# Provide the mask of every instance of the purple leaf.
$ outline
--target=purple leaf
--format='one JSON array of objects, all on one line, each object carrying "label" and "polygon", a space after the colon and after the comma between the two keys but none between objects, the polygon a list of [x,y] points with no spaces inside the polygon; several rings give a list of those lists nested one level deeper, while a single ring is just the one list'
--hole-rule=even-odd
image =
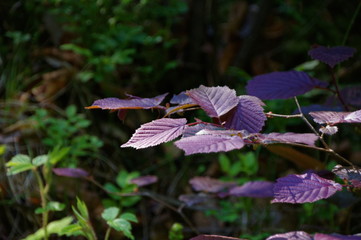
[{"label": "purple leaf", "polygon": [[230,195],[240,197],[250,197],[259,198],[272,197],[274,196],[273,191],[274,184],[273,182],[265,181],[250,181],[252,182],[248,182],[241,186],[233,187],[235,188],[230,189],[229,194]]},{"label": "purple leaf", "polygon": [[222,191],[228,188],[235,186],[236,184],[232,182],[225,182],[215,179],[208,177],[193,177],[189,182],[192,186],[192,188],[196,191],[203,191],[213,193],[217,193]]},{"label": "purple leaf", "polygon": [[225,86],[223,87],[206,87],[202,85],[198,88],[187,91],[187,94],[191,97],[193,101],[201,107],[211,117],[219,117],[225,114],[233,108],[238,104],[239,100],[236,94],[235,90],[232,90]]},{"label": "purple leaf", "polygon": [[142,176],[140,177],[134,178],[130,180],[130,183],[136,184],[139,187],[141,187],[149,185],[157,182],[158,180],[157,176]]},{"label": "purple leaf", "polygon": [[361,236],[343,235],[332,233],[334,234],[328,234],[316,233],[314,236],[314,240],[361,240]]},{"label": "purple leaf", "polygon": [[346,60],[351,57],[353,56],[356,51],[356,49],[350,47],[340,46],[331,47],[317,46],[319,47],[312,48],[308,53],[311,57],[313,59],[318,60],[328,65],[332,68],[339,63]]},{"label": "purple leaf", "polygon": [[318,130],[322,133],[328,135],[333,135],[337,133],[338,132],[338,128],[339,127],[335,126],[326,125],[324,128],[323,126]]},{"label": "purple leaf", "polygon": [[81,178],[89,176],[90,174],[86,171],[80,168],[53,168],[52,170],[56,175],[61,176],[77,178]]},{"label": "purple leaf", "polygon": [[338,112],[326,111],[312,112],[308,113],[313,117],[313,120],[317,123],[321,124],[334,125],[340,123],[360,123],[361,121],[361,110],[357,110],[359,111],[349,112]]},{"label": "purple leaf", "polygon": [[342,190],[342,185],[339,184],[331,180],[325,179],[320,177],[316,174],[312,173],[306,173],[301,175],[290,175],[277,179],[274,189],[274,200],[272,200],[272,203],[282,202],[291,203],[297,203],[314,202],[318,200],[327,198],[331,196],[336,192]]},{"label": "purple leaf", "polygon": [[361,107],[361,86],[349,86],[351,87],[346,87],[341,90],[340,93],[343,99],[346,103],[357,107]]},{"label": "purple leaf", "polygon": [[210,197],[204,194],[204,193],[201,193],[197,194],[188,194],[180,195],[178,199],[183,202],[188,206],[192,206],[203,202],[209,201]]},{"label": "purple leaf", "polygon": [[354,187],[360,187],[361,181],[361,169],[356,167],[345,167],[340,165],[336,165],[332,170],[332,172],[342,179],[351,182]]},{"label": "purple leaf", "polygon": [[182,137],[184,138],[192,136],[194,136],[199,132],[203,130],[220,130],[224,129],[213,125],[208,124],[204,124],[202,123],[192,126],[186,126]]},{"label": "purple leaf", "polygon": [[267,118],[263,111],[262,105],[264,105],[262,101],[256,97],[244,95],[245,96],[239,96],[239,102],[236,108],[231,111],[227,114],[226,113],[225,126],[226,128],[240,130],[245,130],[251,133],[256,133],[260,132]]},{"label": "purple leaf", "polygon": [[133,147],[137,149],[145,148],[153,146],[160,144],[164,142],[170,141],[176,138],[182,134],[184,129],[187,122],[185,118],[176,119],[166,118],[158,119],[148,123],[142,125],[138,128],[129,141],[120,147]]},{"label": "purple leaf", "polygon": [[236,238],[223,236],[215,235],[199,235],[199,236],[191,238],[190,240],[241,240],[240,238]]},{"label": "purple leaf", "polygon": [[292,71],[288,71],[286,72],[274,72],[257,76],[250,81],[248,83],[246,87],[247,90],[247,94],[255,96],[263,100],[280,99],[287,99],[296,96],[301,95],[311,90],[316,87],[326,87],[327,83],[318,80],[310,77],[309,75],[304,72]]},{"label": "purple leaf", "polygon": [[236,149],[241,149],[244,145],[243,139],[237,136],[229,136],[207,135],[197,135],[192,137],[183,138],[175,142],[175,145],[179,148],[185,151],[185,155],[200,153],[223,152],[230,151]]},{"label": "purple leaf", "polygon": [[94,103],[90,106],[85,108],[89,109],[93,109],[97,108],[114,110],[123,109],[144,109],[159,108],[164,109],[164,107],[159,105],[163,100],[168,93],[167,93],[160,95],[153,98],[135,98],[127,99],[109,98],[101,99],[94,101]]},{"label": "purple leaf", "polygon": [[300,143],[308,145],[314,146],[316,140],[317,141],[318,140],[318,136],[312,133],[304,133],[306,134],[287,132],[289,133],[278,133],[262,134],[260,135],[261,143],[265,144],[284,143]]},{"label": "purple leaf", "polygon": [[265,240],[312,240],[312,237],[307,233],[303,231],[292,231],[294,232],[289,232],[280,234],[276,234],[269,237]]},{"label": "purple leaf", "polygon": [[171,104],[183,105],[188,104],[192,104],[194,103],[192,99],[187,95],[186,94],[185,92],[181,92],[180,94],[176,95],[174,95],[170,101]]}]

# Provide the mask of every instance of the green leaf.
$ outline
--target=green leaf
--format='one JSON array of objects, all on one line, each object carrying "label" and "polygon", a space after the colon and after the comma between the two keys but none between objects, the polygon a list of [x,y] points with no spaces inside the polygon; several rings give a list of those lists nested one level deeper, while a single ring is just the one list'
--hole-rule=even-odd
[{"label": "green leaf", "polygon": [[88,211],[85,203],[78,198],[77,199],[77,207],[80,213],[83,218],[88,219],[89,217]]},{"label": "green leaf", "polygon": [[55,165],[57,163],[66,156],[69,152],[71,148],[70,147],[66,147],[64,148],[56,149],[51,152],[49,156],[49,161],[51,165]]},{"label": "green leaf", "polygon": [[82,227],[78,224],[73,224],[69,225],[63,228],[60,234],[63,235],[65,235],[69,237],[70,236],[75,236],[84,235],[84,233],[82,231]]},{"label": "green leaf", "polygon": [[67,107],[65,111],[67,116],[69,119],[73,118],[76,114],[77,109],[76,109],[75,105],[71,105]]},{"label": "green leaf", "polygon": [[125,220],[133,222],[138,223],[137,217],[132,213],[124,213],[120,215],[120,218],[125,219]]},{"label": "green leaf", "polygon": [[224,154],[220,154],[219,159],[219,163],[221,168],[223,172],[228,173],[230,169],[231,164],[230,163],[230,159]]},{"label": "green leaf", "polygon": [[48,161],[48,155],[42,155],[35,157],[32,161],[33,165],[38,166],[40,166],[44,164]]},{"label": "green leaf", "polygon": [[29,156],[21,154],[17,154],[19,155],[14,156],[10,161],[6,163],[6,167],[8,167],[8,175],[13,175],[35,168],[35,167],[31,162],[31,160]]},{"label": "green leaf", "polygon": [[123,231],[127,230],[129,231],[131,230],[131,226],[130,222],[126,220],[121,218],[119,218],[109,221],[107,221],[108,225],[115,229],[115,230],[119,231]]},{"label": "green leaf", "polygon": [[[62,232],[64,228],[70,225],[73,220],[73,218],[71,217],[65,217],[65,218],[51,222],[47,225],[47,229],[48,235],[52,234],[56,234],[60,236],[64,234]],[[44,238],[44,228],[41,228],[33,234],[30,235],[23,239],[24,240],[40,240]]]},{"label": "green leaf", "polygon": [[6,150],[6,145],[0,145],[0,156],[4,154]]},{"label": "green leaf", "polygon": [[60,211],[64,210],[65,206],[65,204],[59,202],[53,201],[50,202],[49,201],[47,205],[44,210],[44,208],[37,208],[35,211],[36,214],[40,214],[47,211]]},{"label": "green leaf", "polygon": [[120,211],[120,209],[116,207],[111,207],[106,209],[105,209],[102,214],[102,218],[107,221],[110,221],[115,219],[118,215]]}]

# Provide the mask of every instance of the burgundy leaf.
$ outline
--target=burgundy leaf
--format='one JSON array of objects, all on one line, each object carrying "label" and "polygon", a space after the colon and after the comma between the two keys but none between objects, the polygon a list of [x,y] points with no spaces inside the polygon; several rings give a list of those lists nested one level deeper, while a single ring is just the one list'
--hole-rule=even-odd
[{"label": "burgundy leaf", "polygon": [[164,107],[159,105],[163,100],[168,93],[167,93],[160,95],[153,98],[135,98],[127,99],[109,98],[101,99],[94,101],[94,103],[90,106],[85,108],[89,109],[92,109],[97,108],[114,110],[123,109],[144,109],[159,108],[164,109]]},{"label": "burgundy leaf", "polygon": [[201,124],[199,124],[192,126],[186,126],[182,137],[184,138],[192,136],[194,136],[199,132],[206,129],[209,130],[222,130],[223,128],[216,126],[213,125],[200,123]]},{"label": "burgundy leaf", "polygon": [[357,107],[361,107],[361,86],[349,86],[351,87],[346,87],[341,90],[340,93],[343,99],[346,103]]},{"label": "burgundy leaf", "polygon": [[241,240],[240,238],[236,238],[223,236],[215,235],[199,235],[199,236],[191,238],[190,240]]},{"label": "burgundy leaf", "polygon": [[323,124],[334,125],[340,123],[360,123],[361,121],[361,110],[357,110],[359,111],[349,112],[340,112],[326,111],[312,112],[308,113],[313,117],[313,119],[316,123]]},{"label": "burgundy leaf", "polygon": [[334,234],[328,234],[316,233],[314,236],[314,240],[361,240],[361,236],[349,235],[343,235],[332,233]]},{"label": "burgundy leaf", "polygon": [[200,153],[223,152],[230,151],[236,149],[241,149],[244,145],[243,139],[237,136],[229,136],[207,135],[197,135],[192,137],[183,138],[175,142],[175,145],[179,148],[185,151],[185,155]]},{"label": "burgundy leaf", "polygon": [[345,167],[340,165],[336,165],[332,170],[332,172],[342,179],[351,182],[352,185],[357,188],[361,186],[361,169],[357,167]]},{"label": "burgundy leaf", "polygon": [[143,176],[135,178],[134,178],[130,180],[130,183],[136,184],[139,187],[147,186],[148,185],[155,183],[158,181],[158,177],[156,176]]},{"label": "burgundy leaf", "polygon": [[192,206],[203,202],[209,201],[210,197],[210,196],[203,194],[205,193],[200,193],[198,194],[188,194],[180,195],[178,199],[183,202],[188,206]]},{"label": "burgundy leaf", "polygon": [[304,133],[306,134],[287,132],[289,133],[275,133],[263,134],[259,135],[261,140],[261,143],[265,144],[284,143],[300,143],[308,145],[314,146],[316,140],[317,141],[318,140],[318,136],[312,133]]},{"label": "burgundy leaf", "polygon": [[312,237],[307,233],[303,231],[292,231],[294,232],[289,232],[280,234],[276,234],[269,237],[265,240],[312,240]]},{"label": "burgundy leaf", "polygon": [[273,197],[273,190],[274,184],[273,182],[265,181],[250,181],[252,182],[248,182],[241,186],[233,187],[235,188],[230,189],[229,194],[229,195],[241,197],[251,197],[258,198]]},{"label": "burgundy leaf", "polygon": [[125,120],[128,110],[129,109],[122,109],[118,110],[118,111],[117,115],[120,120],[123,121]]},{"label": "burgundy leaf", "polygon": [[81,178],[86,177],[90,175],[88,172],[83,169],[79,168],[53,168],[52,170],[56,175],[61,176],[77,178]]},{"label": "burgundy leaf", "polygon": [[198,88],[187,91],[187,94],[191,97],[193,101],[201,107],[211,117],[219,117],[225,114],[233,108],[238,104],[239,100],[236,94],[235,90],[232,90],[225,86],[223,87],[206,87],[202,85]]},{"label": "burgundy leaf", "polygon": [[331,47],[317,46],[319,47],[312,48],[308,53],[311,57],[313,59],[318,60],[328,65],[333,68],[334,66],[343,61],[344,61],[353,56],[356,51],[356,49],[350,47],[342,46]]},{"label": "burgundy leaf", "polygon": [[267,118],[263,111],[262,105],[264,105],[262,101],[256,97],[244,95],[245,96],[239,96],[239,102],[235,109],[226,114],[225,125],[226,128],[240,130],[245,130],[251,133],[256,133],[260,132]]},{"label": "burgundy leaf", "polygon": [[213,193],[217,193],[222,191],[228,188],[235,186],[236,184],[232,182],[225,182],[215,179],[208,177],[193,177],[189,182],[192,186],[192,188],[196,191],[203,191]]},{"label": "burgundy leaf", "polygon": [[176,138],[182,134],[184,129],[187,122],[185,118],[176,119],[166,118],[158,119],[148,123],[144,124],[139,128],[138,128],[129,141],[120,147],[133,147],[137,149],[145,148],[153,146],[160,144],[164,142],[170,141]]},{"label": "burgundy leaf", "polygon": [[250,81],[248,83],[246,87],[247,91],[247,94],[252,95],[264,100],[279,99],[287,99],[296,96],[301,95],[311,90],[316,87],[326,87],[327,83],[318,80],[310,77],[309,75],[304,72],[292,71],[288,71],[286,72],[274,72],[257,76]]},{"label": "burgundy leaf", "polygon": [[272,203],[282,202],[291,203],[297,203],[314,202],[318,200],[327,198],[331,196],[336,192],[342,190],[342,185],[339,184],[331,180],[325,179],[320,177],[316,174],[312,173],[306,173],[301,175],[290,175],[277,179],[274,189],[274,200],[272,200]]},{"label": "burgundy leaf", "polygon": [[192,99],[187,95],[186,94],[185,92],[181,92],[180,94],[176,95],[174,95],[170,101],[171,104],[185,105],[186,104],[192,104],[194,103]]}]

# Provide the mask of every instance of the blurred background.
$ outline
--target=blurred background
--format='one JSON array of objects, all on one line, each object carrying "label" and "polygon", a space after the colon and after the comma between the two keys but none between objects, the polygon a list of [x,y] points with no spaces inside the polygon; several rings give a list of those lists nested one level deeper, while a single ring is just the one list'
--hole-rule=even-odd
[{"label": "blurred background", "polygon": [[[66,155],[56,166],[84,168],[104,188],[125,193],[138,191],[128,180],[137,176],[153,175],[158,177],[158,182],[145,188],[155,197],[129,197],[121,198],[112,195],[86,180],[54,176],[49,194],[52,199],[65,203],[65,210],[50,215],[51,220],[72,214],[71,207],[77,195],[86,203],[97,235],[101,240],[107,229],[99,215],[106,206],[116,206],[136,214],[139,222],[133,225],[134,239],[168,239],[173,224],[179,222],[183,227],[184,240],[196,235],[185,216],[199,232],[262,240],[270,234],[294,230],[313,232],[337,232],[345,234],[361,232],[359,200],[352,194],[344,194],[329,201],[298,205],[279,204],[269,205],[270,199],[255,200],[246,198],[210,199],[200,205],[185,206],[177,199],[180,195],[193,193],[188,181],[195,176],[206,176],[239,183],[260,179],[272,181],[288,173],[299,173],[309,169],[327,169],[337,163],[324,154],[302,149],[256,148],[222,154],[207,154],[186,157],[170,143],[143,150],[120,148],[140,125],[163,116],[157,111],[145,110],[129,111],[126,119],[122,122],[115,113],[99,110],[85,110],[94,100],[107,97],[125,98],[127,94],[143,97],[153,97],[167,92],[171,95],[203,85],[210,86],[226,85],[245,95],[245,85],[253,76],[270,72],[294,69],[304,70],[322,81],[331,81],[326,65],[311,60],[307,53],[313,45],[335,46],[344,45],[359,49],[361,44],[359,1],[324,0],[320,1],[276,0],[95,0],[0,0],[0,143],[3,147],[0,168],[0,239],[21,239],[41,227],[41,216],[33,213],[40,203],[38,190],[32,173],[24,173],[14,176],[6,176],[5,163],[19,152],[33,157],[64,148],[68,149]],[[345,128],[329,142],[335,150],[356,164],[361,164],[360,128],[356,126]],[[342,87],[357,89],[352,93],[357,107],[361,104],[360,92],[361,61],[358,53],[335,70]],[[270,119],[262,132],[309,132],[307,126],[299,119]],[[284,114],[292,114],[297,108],[292,100],[266,101],[265,111]],[[299,98],[302,106],[323,102],[330,96],[316,90]],[[177,208],[184,207],[181,214],[159,202],[165,202]],[[123,235],[114,231],[111,239],[122,239]],[[303,155],[296,156],[295,152],[308,155],[307,161]]]}]

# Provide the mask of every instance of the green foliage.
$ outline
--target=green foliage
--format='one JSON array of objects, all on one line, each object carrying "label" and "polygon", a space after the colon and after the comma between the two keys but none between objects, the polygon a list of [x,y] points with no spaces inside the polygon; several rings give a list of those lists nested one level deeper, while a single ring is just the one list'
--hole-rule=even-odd
[{"label": "green foliage", "polygon": [[125,236],[133,240],[134,240],[134,236],[131,232],[132,227],[130,222],[132,222],[137,223],[138,221],[135,215],[131,213],[124,213],[119,216],[120,210],[119,208],[115,207],[111,207],[106,209],[105,209],[102,214],[102,218],[106,221],[109,226],[117,231],[121,231]]},{"label": "green foliage", "polygon": [[[73,220],[73,218],[69,216],[62,219],[50,222],[47,226],[47,232],[50,236],[50,234],[55,234],[59,236],[61,236],[65,235],[64,233],[64,229],[68,227],[71,223]],[[45,236],[43,227],[33,234],[30,235],[23,239],[24,240],[39,240],[44,239]]]},{"label": "green foliage", "polygon": [[37,208],[35,211],[36,214],[40,214],[45,212],[48,211],[63,211],[65,208],[65,204],[59,202],[53,201],[49,201],[51,202],[48,202],[46,207],[44,208]]},{"label": "green foliage", "polygon": [[183,230],[183,226],[179,223],[174,223],[171,228],[169,232],[169,240],[182,240],[184,239]]},{"label": "green foliage", "polygon": [[[44,133],[44,137],[42,139],[43,144],[55,151],[61,151],[56,154],[60,154],[63,158],[67,155],[66,159],[61,164],[62,166],[75,167],[79,158],[82,157],[91,157],[98,152],[98,149],[104,144],[99,138],[85,133],[85,129],[90,125],[90,121],[85,119],[84,115],[80,114],[77,114],[76,106],[72,105],[65,109],[65,118],[59,118],[51,117],[48,111],[44,109],[38,109],[33,118],[36,122],[36,126]],[[59,160],[52,160],[53,162],[57,162]],[[55,150],[63,148],[60,150]]]}]

